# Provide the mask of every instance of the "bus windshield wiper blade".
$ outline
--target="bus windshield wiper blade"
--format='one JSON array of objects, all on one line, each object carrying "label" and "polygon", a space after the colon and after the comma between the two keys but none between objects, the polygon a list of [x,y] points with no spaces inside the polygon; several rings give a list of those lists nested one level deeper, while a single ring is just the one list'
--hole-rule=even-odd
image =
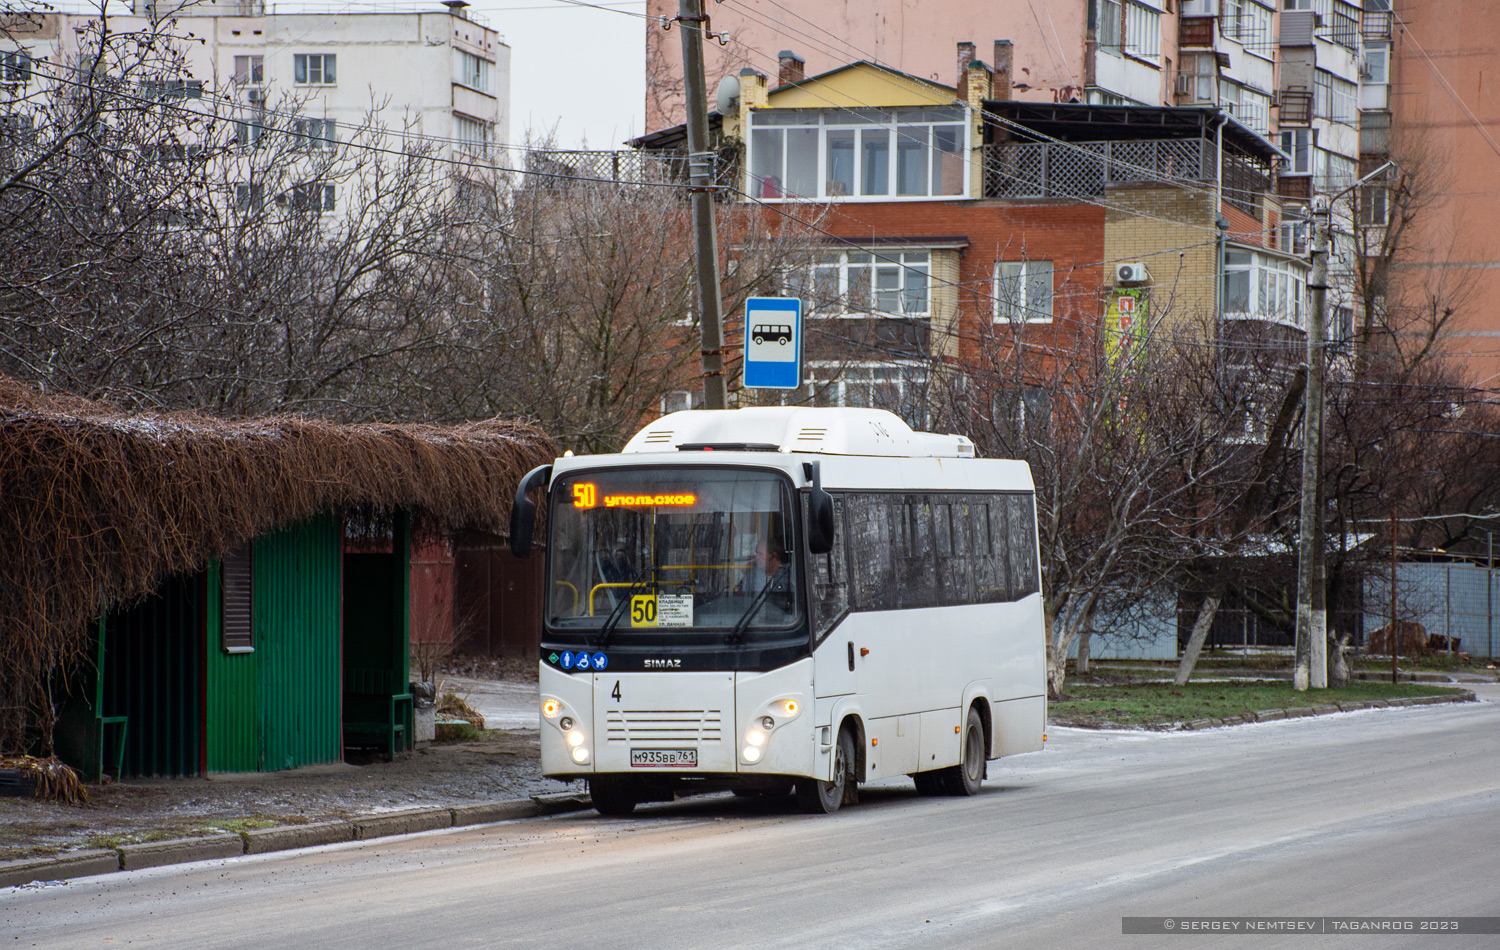
[{"label": "bus windshield wiper blade", "polygon": [[610,635],[624,613],[636,591],[642,586],[642,582],[653,573],[654,566],[648,564],[636,576],[625,590],[623,595],[606,619],[600,630],[598,644],[602,649],[608,645]]},{"label": "bus windshield wiper blade", "polygon": [[751,617],[766,599],[774,584],[774,577],[768,579],[752,600],[749,606],[737,621],[726,639],[726,644],[738,644],[743,638]]}]

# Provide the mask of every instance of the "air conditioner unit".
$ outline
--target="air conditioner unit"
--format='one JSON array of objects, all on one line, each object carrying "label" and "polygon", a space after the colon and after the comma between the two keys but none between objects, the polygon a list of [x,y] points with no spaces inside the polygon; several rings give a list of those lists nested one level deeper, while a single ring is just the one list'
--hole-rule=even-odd
[{"label": "air conditioner unit", "polygon": [[1117,264],[1115,274],[1117,283],[1125,284],[1130,283],[1143,283],[1150,279],[1147,267],[1144,262]]}]

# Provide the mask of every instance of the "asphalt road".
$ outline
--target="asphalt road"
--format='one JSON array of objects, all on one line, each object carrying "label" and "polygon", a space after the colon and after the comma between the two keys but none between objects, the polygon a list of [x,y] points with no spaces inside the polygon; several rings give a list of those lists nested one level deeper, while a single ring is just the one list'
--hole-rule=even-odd
[{"label": "asphalt road", "polygon": [[971,799],[919,799],[906,783],[866,788],[860,805],[829,817],[801,816],[721,796],[642,808],[631,821],[575,815],[115,875],[0,892],[0,942],[11,947],[285,947],[374,950],[388,946],[593,948],[758,947],[1318,947],[1497,947],[1500,935],[1121,935],[1124,915],[1500,916],[1500,686],[1480,686],[1485,703],[1368,712],[1191,733],[1141,734],[1055,730],[1045,752],[994,763],[983,793]]}]

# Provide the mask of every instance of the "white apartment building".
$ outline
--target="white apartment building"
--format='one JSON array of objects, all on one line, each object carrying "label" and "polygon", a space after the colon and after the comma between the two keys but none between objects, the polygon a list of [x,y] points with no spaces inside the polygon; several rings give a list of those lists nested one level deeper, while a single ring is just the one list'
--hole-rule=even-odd
[{"label": "white apartment building", "polygon": [[[154,24],[179,39],[187,61],[186,79],[173,79],[167,88],[142,90],[184,103],[214,95],[221,110],[226,97],[233,97],[241,144],[252,144],[268,127],[290,132],[313,144],[344,140],[379,107],[378,121],[388,128],[432,139],[443,156],[463,161],[490,161],[509,140],[510,49],[495,30],[467,12],[464,0],[449,0],[441,10],[398,12],[315,12],[302,4],[215,0],[157,2],[136,0],[132,14],[109,17],[110,33],[144,32]],[[76,56],[79,40],[99,14],[58,12],[7,15],[0,33],[0,63],[11,80],[43,84]],[[330,191],[324,211],[336,211],[337,197]]]}]

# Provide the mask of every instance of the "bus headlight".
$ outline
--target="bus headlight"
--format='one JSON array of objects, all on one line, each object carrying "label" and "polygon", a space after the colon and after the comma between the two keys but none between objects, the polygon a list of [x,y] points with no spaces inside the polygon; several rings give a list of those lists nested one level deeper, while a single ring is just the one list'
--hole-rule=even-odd
[{"label": "bus headlight", "polygon": [[576,749],[582,746],[585,740],[584,734],[580,731],[575,729],[567,732],[565,737],[568,745]]},{"label": "bus headlight", "polygon": [[742,755],[746,762],[752,764],[758,762],[761,756],[761,749],[757,747],[751,746],[743,750]]},{"label": "bus headlight", "polygon": [[767,733],[758,728],[753,728],[747,731],[746,740],[747,744],[752,747],[759,747],[764,746],[767,740]]},{"label": "bus headlight", "polygon": [[589,755],[588,749],[580,745],[572,749],[571,754],[572,759],[578,764],[584,764],[588,761]]}]

